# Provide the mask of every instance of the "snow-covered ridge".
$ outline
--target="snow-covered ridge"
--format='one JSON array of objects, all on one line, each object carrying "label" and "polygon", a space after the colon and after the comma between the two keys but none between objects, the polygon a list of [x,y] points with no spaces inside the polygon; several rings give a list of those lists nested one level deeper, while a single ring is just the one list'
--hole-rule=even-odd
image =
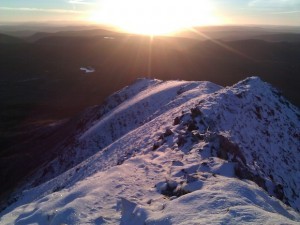
[{"label": "snow-covered ridge", "polygon": [[40,169],[31,179],[41,185],[33,187],[34,182],[29,182],[15,203],[11,205],[0,214],[0,224],[164,224],[240,224],[244,223],[257,224],[296,224],[300,223],[299,207],[300,203],[299,194],[300,187],[299,110],[283,98],[273,87],[256,77],[251,77],[230,87],[223,88],[210,82],[164,81],[146,79],[142,79],[109,97],[104,105],[91,108],[74,120],[77,128],[66,143],[61,143],[59,156]]},{"label": "snow-covered ridge", "polygon": [[69,137],[66,141],[60,144],[58,156],[38,171],[28,183],[32,183],[36,185],[55,177],[78,164],[115,141],[122,136],[170,109],[184,103],[186,99],[178,98],[178,94],[195,89],[198,85],[200,90],[209,93],[218,90],[220,86],[207,82],[168,81],[153,80],[149,79],[140,79],[132,85],[125,88],[109,97],[102,106],[97,106],[86,111],[73,123],[77,123],[77,132]]},{"label": "snow-covered ridge", "polygon": [[299,120],[300,116],[299,111],[282,97],[279,92],[256,77],[252,77],[240,82],[232,87],[225,88],[209,96],[204,100],[199,102],[189,115],[183,113],[183,118],[190,116],[188,123],[192,130],[199,131],[209,142],[212,147],[212,152],[217,156],[237,163],[236,170],[236,175],[244,179],[249,179],[254,181],[260,186],[267,190],[271,195],[275,196],[299,211],[300,211],[300,198],[299,194],[300,186],[300,160],[299,137],[300,133],[299,126]]}]

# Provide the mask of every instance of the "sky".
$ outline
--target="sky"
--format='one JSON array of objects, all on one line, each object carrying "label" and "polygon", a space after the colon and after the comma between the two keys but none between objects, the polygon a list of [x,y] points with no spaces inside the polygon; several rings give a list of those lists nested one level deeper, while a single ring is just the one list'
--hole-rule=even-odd
[{"label": "sky", "polygon": [[[209,11],[211,19],[204,20],[202,15],[202,25],[207,23],[207,25],[214,24],[252,24],[275,25],[283,25],[300,26],[300,0],[209,0],[197,0],[197,7],[190,7],[194,14],[199,9],[199,14],[203,14],[203,8],[208,6],[200,2],[209,2]],[[109,0],[53,0],[49,1],[41,0],[0,0],[0,23],[13,22],[41,22],[60,21],[81,22],[90,21],[94,22],[107,23],[101,16],[107,14],[114,14],[109,11],[103,11],[107,5]],[[128,7],[142,1],[142,0],[110,0],[110,7],[117,9],[122,6],[118,12],[125,9],[124,3]],[[177,3],[184,0],[160,0],[160,2],[168,1],[170,9],[168,13],[170,13]],[[185,14],[190,15],[189,8],[186,7]],[[143,0],[145,2],[153,2],[156,0]],[[206,12],[206,17],[209,17]]]}]

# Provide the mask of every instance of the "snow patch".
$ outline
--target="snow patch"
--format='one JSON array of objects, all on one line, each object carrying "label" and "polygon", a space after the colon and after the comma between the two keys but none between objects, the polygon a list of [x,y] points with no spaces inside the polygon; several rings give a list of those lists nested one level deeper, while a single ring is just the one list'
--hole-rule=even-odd
[{"label": "snow patch", "polygon": [[94,73],[96,70],[93,68],[89,66],[87,67],[80,67],[80,70],[86,73],[86,74],[89,73]]}]

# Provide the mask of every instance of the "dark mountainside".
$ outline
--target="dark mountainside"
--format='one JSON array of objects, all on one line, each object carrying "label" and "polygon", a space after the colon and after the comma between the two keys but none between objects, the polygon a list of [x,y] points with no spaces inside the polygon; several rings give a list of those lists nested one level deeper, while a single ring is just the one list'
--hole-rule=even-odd
[{"label": "dark mountainside", "polygon": [[31,42],[35,42],[43,38],[50,37],[54,37],[52,36],[59,37],[88,37],[101,36],[105,36],[116,35],[116,32],[111,31],[102,29],[91,29],[93,30],[89,30],[81,31],[83,30],[77,31],[61,31],[53,33],[47,32],[38,32],[34,34],[24,38],[27,41]]},{"label": "dark mountainside", "polygon": [[[25,39],[36,40],[29,42],[5,35],[0,35],[0,102],[1,106],[0,127],[0,172],[5,181],[1,188],[0,193],[9,193],[16,184],[17,180],[23,178],[30,173],[44,160],[48,160],[47,148],[55,148],[55,143],[68,139],[59,133],[72,132],[74,125],[63,125],[71,123],[66,119],[74,116],[87,107],[102,103],[107,96],[121,88],[133,82],[136,78],[146,75],[164,80],[174,79],[195,80],[208,80],[223,86],[231,85],[250,75],[258,75],[276,87],[293,103],[299,107],[300,101],[298,88],[300,81],[300,66],[298,62],[300,55],[300,42],[290,41],[270,42],[256,39],[223,41],[206,40],[200,41],[194,38],[156,37],[151,41],[148,37],[108,32],[86,31],[80,35],[81,31],[37,34]],[[97,71],[87,75],[78,69],[83,66],[91,66]],[[65,127],[61,131],[60,126]],[[284,34],[279,37],[283,39]]]},{"label": "dark mountainside", "polygon": [[0,44],[13,44],[24,43],[25,41],[19,38],[0,33]]}]

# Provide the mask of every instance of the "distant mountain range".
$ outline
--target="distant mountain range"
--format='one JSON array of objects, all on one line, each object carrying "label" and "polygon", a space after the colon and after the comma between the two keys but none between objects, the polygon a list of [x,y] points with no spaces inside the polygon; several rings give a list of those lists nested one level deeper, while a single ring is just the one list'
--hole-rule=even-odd
[{"label": "distant mountain range", "polygon": [[[230,41],[250,39],[256,39],[268,41],[299,41],[300,31],[300,27],[262,26],[210,26],[196,27],[178,32],[173,35],[180,37],[192,38],[194,39],[201,40],[216,39],[226,41]],[[117,29],[110,27],[105,27],[93,25],[63,26],[36,24],[34,25],[26,24],[21,26],[13,25],[4,25],[0,26],[0,33],[22,38],[29,41],[35,41],[47,36],[81,36],[112,35],[116,35],[119,33],[124,34],[124,32],[115,31]],[[171,35],[165,35],[168,36],[173,36]]]}]

